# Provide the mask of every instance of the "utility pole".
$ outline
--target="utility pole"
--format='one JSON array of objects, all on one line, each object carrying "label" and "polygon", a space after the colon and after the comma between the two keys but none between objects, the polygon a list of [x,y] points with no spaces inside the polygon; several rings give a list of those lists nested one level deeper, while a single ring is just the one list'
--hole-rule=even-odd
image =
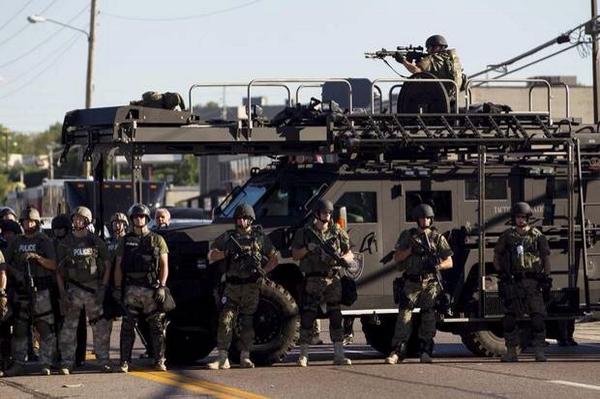
[{"label": "utility pole", "polygon": [[[91,108],[93,85],[93,64],[94,54],[95,34],[96,0],[91,0],[90,13],[90,22],[88,36],[88,52],[87,63],[85,109]],[[84,177],[87,178],[91,175],[91,162],[84,160]]]},{"label": "utility pole", "polygon": [[590,32],[592,41],[592,48],[593,94],[594,123],[596,123],[600,120],[599,115],[600,117],[600,90],[599,83],[600,79],[599,75],[600,71],[598,67],[598,47],[597,38],[598,40],[597,28],[598,24],[596,19],[598,15],[597,6],[597,0],[592,0],[591,3],[592,19]]}]

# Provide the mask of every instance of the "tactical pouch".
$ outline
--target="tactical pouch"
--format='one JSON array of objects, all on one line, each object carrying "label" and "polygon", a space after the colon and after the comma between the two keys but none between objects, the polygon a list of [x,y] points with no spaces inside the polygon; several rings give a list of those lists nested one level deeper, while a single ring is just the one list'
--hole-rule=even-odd
[{"label": "tactical pouch", "polygon": [[393,280],[393,297],[395,305],[400,303],[400,299],[403,294],[403,290],[405,282],[404,278],[402,277],[398,277]]},{"label": "tactical pouch", "polygon": [[341,280],[342,293],[341,298],[341,303],[345,306],[351,306],[357,299],[357,287],[355,281],[347,276],[343,276],[340,280]]}]

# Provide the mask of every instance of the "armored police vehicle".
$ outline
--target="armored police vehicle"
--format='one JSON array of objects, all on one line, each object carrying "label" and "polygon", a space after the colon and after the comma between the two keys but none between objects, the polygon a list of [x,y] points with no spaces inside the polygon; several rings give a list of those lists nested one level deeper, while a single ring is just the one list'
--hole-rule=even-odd
[{"label": "armored police vehicle", "polygon": [[[173,229],[164,233],[171,251],[169,284],[178,306],[170,315],[167,349],[171,360],[185,361],[205,357],[215,346],[219,286],[222,271],[218,265],[209,265],[206,256],[212,240],[232,226],[233,211],[240,202],[253,205],[258,220],[281,253],[281,261],[261,290],[261,301],[255,317],[256,343],[252,356],[258,364],[269,364],[281,359],[293,344],[298,328],[298,306],[303,278],[296,262],[292,261],[289,247],[294,231],[311,217],[311,206],[320,198],[331,200],[341,212],[340,222],[348,231],[361,268],[355,275],[359,300],[342,311],[346,317],[359,317],[369,345],[384,353],[389,352],[398,307],[393,302],[392,283],[397,273],[391,255],[400,230],[414,226],[410,210],[422,202],[433,206],[436,216],[434,224],[452,245],[454,268],[442,273],[443,284],[450,301],[439,320],[439,329],[460,335],[466,346],[477,355],[496,356],[505,351],[500,320],[503,314],[492,263],[494,243],[509,224],[511,203],[527,200],[533,207],[534,224],[548,237],[551,246],[554,286],[548,298],[548,336],[556,337],[558,320],[572,319],[597,304],[600,294],[600,253],[597,241],[600,197],[600,136],[595,126],[580,126],[575,119],[553,121],[550,110],[551,87],[547,83],[548,109],[542,111],[492,112],[473,111],[467,95],[464,104],[450,102],[441,81],[395,79],[389,93],[389,105],[395,85],[401,87],[400,100],[408,108],[389,106],[393,112],[384,111],[381,84],[393,80],[305,79],[277,79],[223,85],[246,87],[249,99],[257,86],[282,86],[288,91],[289,107],[276,117],[268,120],[248,100],[245,119],[202,121],[189,110],[178,111],[133,105],[71,111],[65,117],[62,139],[67,152],[72,145],[84,145],[88,158],[95,162],[96,180],[101,184],[104,159],[116,152],[126,155],[131,162],[134,183],[140,180],[140,156],[147,153],[226,154],[242,153],[274,156],[271,167],[254,171],[246,184],[236,188],[214,212],[213,224]],[[292,106],[291,93],[293,85],[306,85],[323,85],[323,98]],[[221,84],[195,84],[191,89]],[[136,191],[135,199],[144,201]]]}]

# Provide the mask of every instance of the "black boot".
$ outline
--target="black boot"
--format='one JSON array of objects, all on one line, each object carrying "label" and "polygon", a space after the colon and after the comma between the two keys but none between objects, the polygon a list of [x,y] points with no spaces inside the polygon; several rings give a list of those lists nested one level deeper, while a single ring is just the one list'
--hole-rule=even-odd
[{"label": "black boot", "polygon": [[432,339],[430,340],[420,340],[420,362],[423,363],[431,363],[432,361],[432,356],[434,344],[433,340]]}]

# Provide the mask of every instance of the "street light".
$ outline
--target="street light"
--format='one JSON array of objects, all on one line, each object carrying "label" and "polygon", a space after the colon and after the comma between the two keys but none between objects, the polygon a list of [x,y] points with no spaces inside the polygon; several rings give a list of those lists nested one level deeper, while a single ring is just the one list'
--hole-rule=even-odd
[{"label": "street light", "polygon": [[[87,66],[86,81],[85,108],[91,108],[92,90],[93,60],[94,56],[95,28],[96,0],[91,0],[90,13],[90,23],[89,32],[71,25],[40,15],[32,15],[27,17],[27,20],[31,23],[39,23],[50,22],[69,29],[75,30],[86,35],[88,42],[88,49]],[[87,177],[91,175],[91,167],[90,162],[85,161],[84,164],[84,176]]]},{"label": "street light", "polygon": [[32,15],[27,17],[27,20],[31,23],[41,23],[48,22],[83,33],[87,37],[88,43],[87,73],[86,76],[86,91],[85,108],[91,108],[92,84],[93,64],[95,33],[95,0],[92,0],[90,20],[90,28],[89,32],[71,25],[40,15]]}]

